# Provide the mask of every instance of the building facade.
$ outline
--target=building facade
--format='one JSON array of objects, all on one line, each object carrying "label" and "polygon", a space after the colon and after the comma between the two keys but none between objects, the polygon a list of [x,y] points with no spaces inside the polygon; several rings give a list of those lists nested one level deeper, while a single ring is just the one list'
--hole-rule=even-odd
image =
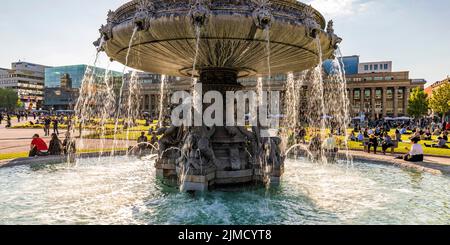
[{"label": "building facade", "polygon": [[433,91],[436,90],[442,86],[447,83],[450,83],[450,76],[447,76],[447,78],[441,81],[438,81],[432,84],[426,88],[425,87],[425,91],[428,95],[430,98],[433,94]]},{"label": "building facade", "polygon": [[73,110],[77,102],[85,74],[94,74],[95,85],[95,89],[101,88],[103,83],[105,82],[105,76],[108,75],[108,82],[118,91],[122,80],[122,73],[114,71],[107,71],[103,68],[93,67],[86,65],[74,65],[72,66],[66,66],[47,68],[45,70],[45,85],[44,94],[45,98],[44,107],[49,110]]},{"label": "building facade", "polygon": [[3,68],[0,69],[0,88],[7,88],[12,89],[17,92],[19,98],[23,104],[25,109],[29,110],[34,109],[38,109],[42,107],[44,98],[44,85],[45,69],[48,68],[47,66],[25,62],[19,62],[21,61],[12,63],[11,69],[7,69]]},{"label": "building facade", "polygon": [[[358,55],[342,57],[339,61],[343,64],[347,84],[348,96],[350,103],[350,111],[351,117],[357,117],[363,114],[366,118],[374,120],[389,117],[398,117],[407,116],[407,109],[411,90],[417,87],[423,89],[426,81],[422,79],[410,79],[408,71],[403,71],[397,72],[393,71],[392,61],[370,62],[360,63]],[[142,73],[138,75],[142,85],[142,111],[155,115],[159,112],[159,102],[161,95],[161,75]],[[282,109],[285,94],[287,75],[284,74],[274,75],[270,82],[263,78],[264,90],[280,91]],[[170,98],[170,92],[178,90],[190,90],[191,86],[191,82],[189,78],[170,78],[165,90]],[[301,106],[299,106],[300,114],[306,113],[309,93],[310,81],[304,81],[300,88]],[[255,90],[257,83],[256,78],[245,78],[239,80],[243,86],[243,90]],[[323,67],[326,74],[330,74],[332,67],[332,61],[325,61]],[[328,76],[324,76],[325,82]]]},{"label": "building facade", "polygon": [[422,79],[409,79],[409,72],[405,71],[406,72],[383,72],[363,73],[352,75],[347,75],[347,84],[350,103],[350,109],[352,116],[357,116],[363,114],[368,118],[373,119],[380,119],[388,117],[394,117],[408,116],[407,113],[408,103],[410,95],[412,89],[419,87],[423,90],[426,81]]}]

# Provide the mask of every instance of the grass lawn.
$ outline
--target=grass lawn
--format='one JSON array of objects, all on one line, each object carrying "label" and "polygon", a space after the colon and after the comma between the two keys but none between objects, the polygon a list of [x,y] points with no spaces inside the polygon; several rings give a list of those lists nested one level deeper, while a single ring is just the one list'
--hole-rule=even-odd
[{"label": "grass lawn", "polygon": [[[431,148],[425,147],[425,143],[429,145],[437,142],[433,142],[433,140],[437,140],[437,136],[433,136],[431,141],[427,141],[423,140],[419,142],[423,147],[425,155],[430,155],[441,156],[450,157],[450,149],[435,148]],[[411,144],[409,138],[412,135],[402,135],[402,142],[399,143],[399,147],[395,149],[395,153],[402,153],[406,154],[410,151],[404,148],[411,148]],[[361,142],[349,142],[349,148],[352,150],[364,150],[364,147]],[[395,130],[391,130],[389,135],[395,135]],[[379,147],[379,151],[381,151],[381,147]],[[388,152],[390,152],[390,149],[388,149]],[[349,134],[351,131],[350,129]]]}]

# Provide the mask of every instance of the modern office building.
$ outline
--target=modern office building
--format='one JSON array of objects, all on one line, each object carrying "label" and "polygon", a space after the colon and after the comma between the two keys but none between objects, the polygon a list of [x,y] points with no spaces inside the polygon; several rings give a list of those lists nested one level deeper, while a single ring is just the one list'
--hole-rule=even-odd
[{"label": "modern office building", "polygon": [[0,68],[0,88],[8,88],[17,91],[19,99],[21,100],[24,106],[23,110],[24,109],[37,109],[42,107],[44,96],[44,79],[45,69],[48,68],[47,66],[25,62],[18,61],[11,64],[11,69]]},{"label": "modern office building", "polygon": [[[94,67],[86,65],[73,65],[69,66],[65,66],[55,67],[45,69],[45,88],[59,88],[61,85],[61,77],[67,74],[71,78],[72,84],[71,88],[80,88],[84,78],[87,71],[94,74],[96,78],[101,79],[105,77],[106,70],[102,68]],[[109,71],[109,76],[118,77],[122,77],[122,73],[114,71]]]},{"label": "modern office building", "polygon": [[49,110],[73,110],[78,98],[83,81],[86,75],[94,74],[94,82],[89,89],[97,89],[105,86],[101,85],[105,82],[105,75],[108,75],[108,80],[114,87],[117,91],[121,84],[122,78],[122,73],[114,71],[106,71],[105,69],[86,65],[75,65],[69,66],[54,67],[45,69],[45,100],[44,107]]}]

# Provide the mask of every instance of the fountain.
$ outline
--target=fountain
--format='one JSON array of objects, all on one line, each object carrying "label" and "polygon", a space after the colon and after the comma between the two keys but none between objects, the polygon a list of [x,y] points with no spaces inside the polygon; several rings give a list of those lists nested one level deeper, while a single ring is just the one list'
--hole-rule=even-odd
[{"label": "fountain", "polygon": [[[240,91],[242,87],[238,82],[239,78],[269,76],[275,74],[303,71],[314,67],[323,60],[332,57],[341,39],[335,35],[330,22],[326,31],[326,23],[322,15],[312,7],[294,0],[213,0],[189,0],[135,0],[125,4],[115,11],[109,11],[107,24],[100,28],[101,38],[96,43],[98,50],[105,51],[110,58],[139,70],[172,76],[191,77],[202,85],[202,94],[214,90],[224,95],[228,91]],[[159,143],[159,156],[156,164],[157,174],[162,177],[179,179],[183,191],[204,191],[215,185],[241,184],[257,181],[278,183],[284,171],[284,157],[279,150],[281,139],[276,135],[259,135],[259,124],[250,131],[244,127],[204,126],[198,127],[175,127],[163,128],[160,133],[164,133]],[[137,33],[140,40],[132,40]]]}]

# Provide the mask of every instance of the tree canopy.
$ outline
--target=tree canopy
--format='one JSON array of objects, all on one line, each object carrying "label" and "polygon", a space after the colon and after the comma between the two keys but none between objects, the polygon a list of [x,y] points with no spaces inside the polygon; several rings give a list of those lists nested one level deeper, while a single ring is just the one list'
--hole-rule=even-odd
[{"label": "tree canopy", "polygon": [[433,91],[433,94],[429,101],[430,106],[433,111],[437,113],[444,114],[444,115],[448,112],[450,111],[450,82],[448,82],[441,86],[437,89]]},{"label": "tree canopy", "polygon": [[419,118],[427,114],[429,109],[428,102],[428,96],[424,91],[424,90],[417,87],[418,88],[414,88],[411,94],[409,99],[409,103],[407,111],[409,115],[414,117],[415,118]]},{"label": "tree canopy", "polygon": [[9,110],[15,109],[17,107],[18,95],[14,90],[10,89],[4,89],[0,88],[0,108],[6,109]]}]

